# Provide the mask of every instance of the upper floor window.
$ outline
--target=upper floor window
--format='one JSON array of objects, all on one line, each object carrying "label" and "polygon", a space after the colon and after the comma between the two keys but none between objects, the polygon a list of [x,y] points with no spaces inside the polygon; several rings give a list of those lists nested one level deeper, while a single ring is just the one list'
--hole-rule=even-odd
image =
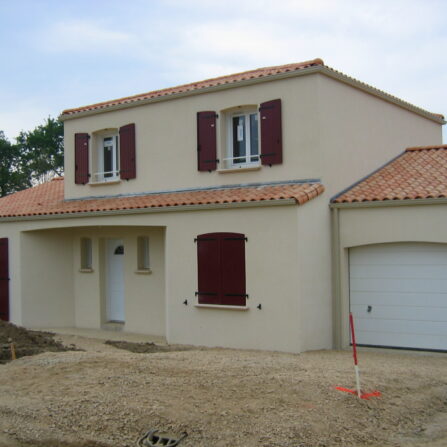
[{"label": "upper floor window", "polygon": [[117,133],[109,135],[102,135],[97,138],[98,142],[97,153],[97,160],[96,169],[98,171],[93,174],[93,182],[103,182],[117,180],[119,177],[119,141]]},{"label": "upper floor window", "polygon": [[[219,114],[214,111],[202,111],[197,113],[197,166],[199,171],[229,170],[236,168],[248,168],[263,165],[271,166],[282,163],[282,113],[281,99],[269,100],[258,105],[241,106],[223,111]],[[218,117],[221,124],[217,125]],[[217,144],[219,135],[219,141],[222,145]]]},{"label": "upper floor window", "polygon": [[243,113],[237,113],[229,114],[227,120],[227,156],[224,160],[226,160],[225,167],[242,167],[258,165],[260,161],[259,154],[259,116],[257,111],[250,111]]},{"label": "upper floor window", "polygon": [[119,128],[98,130],[92,133],[75,133],[75,184],[100,183],[120,180],[127,180],[136,178],[136,137],[135,124],[131,123]]}]

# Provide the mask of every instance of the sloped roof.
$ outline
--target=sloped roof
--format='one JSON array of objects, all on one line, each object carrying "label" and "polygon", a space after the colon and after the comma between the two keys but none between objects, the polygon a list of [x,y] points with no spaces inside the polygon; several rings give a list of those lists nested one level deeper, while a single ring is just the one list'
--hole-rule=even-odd
[{"label": "sloped roof", "polygon": [[211,89],[219,89],[232,87],[255,82],[267,81],[282,77],[299,75],[314,72],[318,72],[359,89],[425,117],[440,124],[445,124],[443,115],[427,111],[349,76],[325,65],[322,59],[318,58],[312,60],[276,66],[265,67],[234,74],[226,75],[173,87],[102,102],[64,110],[58,118],[65,120],[86,114],[101,113],[120,108],[131,107],[157,101],[170,99],[177,97],[207,92]]},{"label": "sloped roof", "polygon": [[72,200],[64,200],[64,180],[60,177],[51,181],[10,195],[0,199],[0,218],[22,217],[69,214],[96,213],[142,209],[176,207],[188,205],[226,204],[235,203],[269,201],[275,201],[287,199],[294,199],[297,204],[301,205],[319,195],[325,190],[321,183],[293,183],[235,187],[156,193],[140,195]]},{"label": "sloped roof", "polygon": [[233,84],[245,80],[266,77],[282,73],[300,70],[318,65],[325,65],[321,59],[315,59],[313,60],[279,66],[264,67],[239,73],[212,78],[196,82],[135,95],[85,106],[64,110],[61,115],[72,115],[80,112],[98,109],[103,109],[120,104],[133,103],[148,99],[165,96],[197,90],[224,84]]},{"label": "sloped roof", "polygon": [[400,155],[381,168],[332,199],[332,203],[345,203],[398,200],[412,200],[447,197],[447,145],[415,147],[408,148]]}]

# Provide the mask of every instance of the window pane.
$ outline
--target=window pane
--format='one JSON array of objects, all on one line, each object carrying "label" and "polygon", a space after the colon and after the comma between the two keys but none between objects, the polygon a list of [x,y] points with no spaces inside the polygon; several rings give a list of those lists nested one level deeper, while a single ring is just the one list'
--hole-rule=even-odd
[{"label": "window pane", "polygon": [[259,159],[258,154],[259,156],[259,148],[258,125],[258,114],[256,113],[254,114],[250,114],[250,152],[251,158],[250,156],[250,161],[258,161]]},{"label": "window pane", "polygon": [[103,158],[104,162],[103,171],[107,174],[104,174],[104,177],[111,177],[112,173],[109,171],[113,171],[113,141],[112,137],[107,137],[109,138],[104,138],[103,153]]},{"label": "window pane", "polygon": [[246,154],[246,143],[245,120],[245,116],[241,116],[237,117],[233,117],[233,157],[235,158],[234,163],[244,163]]},{"label": "window pane", "polygon": [[138,267],[138,270],[149,270],[150,268],[149,253],[149,238],[147,237],[142,236],[137,238],[137,244]]},{"label": "window pane", "polygon": [[91,269],[92,267],[92,242],[90,238],[81,238],[81,247],[80,245],[81,253],[81,269]]}]

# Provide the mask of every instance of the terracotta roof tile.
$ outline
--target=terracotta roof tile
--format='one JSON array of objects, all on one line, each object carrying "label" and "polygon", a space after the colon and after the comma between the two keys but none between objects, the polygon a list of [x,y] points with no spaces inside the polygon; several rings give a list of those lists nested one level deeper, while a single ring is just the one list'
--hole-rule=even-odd
[{"label": "terracotta roof tile", "polygon": [[283,199],[294,199],[297,204],[303,204],[322,193],[325,189],[321,183],[290,183],[278,185],[248,186],[242,187],[159,193],[121,197],[83,199],[77,200],[64,200],[64,180],[60,178],[10,195],[0,199],[0,217],[18,217],[69,214],[77,214],[118,210],[128,210],[169,207],[188,205],[219,204],[264,201],[273,201]]},{"label": "terracotta roof tile", "polygon": [[239,73],[217,77],[201,81],[164,89],[103,102],[71,109],[64,110],[61,115],[72,115],[81,112],[93,110],[102,109],[120,104],[133,103],[143,100],[197,90],[224,84],[231,84],[245,80],[266,77],[282,73],[305,69],[313,66],[324,65],[324,62],[318,58],[313,60],[279,66],[265,67]]},{"label": "terracotta roof tile", "polygon": [[363,180],[348,189],[332,200],[333,203],[346,203],[391,200],[412,200],[432,198],[447,198],[447,145],[411,147],[395,159]]}]

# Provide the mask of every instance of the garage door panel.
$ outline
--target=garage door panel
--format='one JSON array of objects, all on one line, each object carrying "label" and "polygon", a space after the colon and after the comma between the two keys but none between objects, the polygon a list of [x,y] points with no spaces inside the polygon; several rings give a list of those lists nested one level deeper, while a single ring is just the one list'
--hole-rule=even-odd
[{"label": "garage door panel", "polygon": [[420,321],[430,321],[443,322],[447,321],[447,307],[421,307],[415,306],[411,307],[386,305],[386,306],[375,305],[371,307],[371,311],[368,313],[368,305],[352,305],[351,310],[356,318],[356,320],[365,319],[382,319]]},{"label": "garage door panel", "polygon": [[[399,333],[413,336],[422,335],[438,335],[447,337],[447,325],[441,321],[416,321],[392,319],[366,318],[356,317],[356,332],[385,332],[394,334]],[[360,338],[359,339],[358,343],[361,343]]]},{"label": "garage door panel", "polygon": [[434,278],[425,281],[418,278],[408,278],[404,280],[397,278],[351,278],[351,289],[354,293],[358,291],[385,292],[423,293],[447,293],[447,279],[434,279]]},{"label": "garage door panel", "polygon": [[362,342],[358,341],[359,344],[374,346],[381,346],[424,349],[445,350],[447,345],[447,337],[443,336],[421,335],[410,337],[406,334],[378,332],[366,332],[368,333],[358,334],[362,340]]},{"label": "garage door panel", "polygon": [[423,293],[413,293],[387,292],[389,293],[375,292],[357,291],[355,292],[351,292],[351,303],[362,305],[387,305],[402,306],[403,301],[406,306],[421,306],[422,302],[424,307],[445,307],[447,299],[445,294]]},{"label": "garage door panel", "polygon": [[447,264],[447,255],[445,247],[435,247],[435,245],[444,245],[442,244],[422,244],[418,247],[413,244],[412,246],[408,245],[405,247],[401,244],[379,244],[376,246],[357,247],[351,250],[350,255],[351,264],[381,265],[386,264],[424,265],[437,264]]},{"label": "garage door panel", "polygon": [[447,264],[439,265],[434,264],[420,265],[412,264],[402,265],[384,264],[380,265],[376,264],[372,265],[364,264],[359,264],[355,265],[351,265],[350,274],[352,278],[393,278],[404,279],[408,278],[429,279],[438,279],[443,277],[447,278]]},{"label": "garage door panel", "polygon": [[[354,315],[358,343],[368,345],[447,350],[447,244],[411,243],[398,243],[394,244],[380,244],[350,249],[350,308]],[[369,305],[372,311],[367,312]]]}]

